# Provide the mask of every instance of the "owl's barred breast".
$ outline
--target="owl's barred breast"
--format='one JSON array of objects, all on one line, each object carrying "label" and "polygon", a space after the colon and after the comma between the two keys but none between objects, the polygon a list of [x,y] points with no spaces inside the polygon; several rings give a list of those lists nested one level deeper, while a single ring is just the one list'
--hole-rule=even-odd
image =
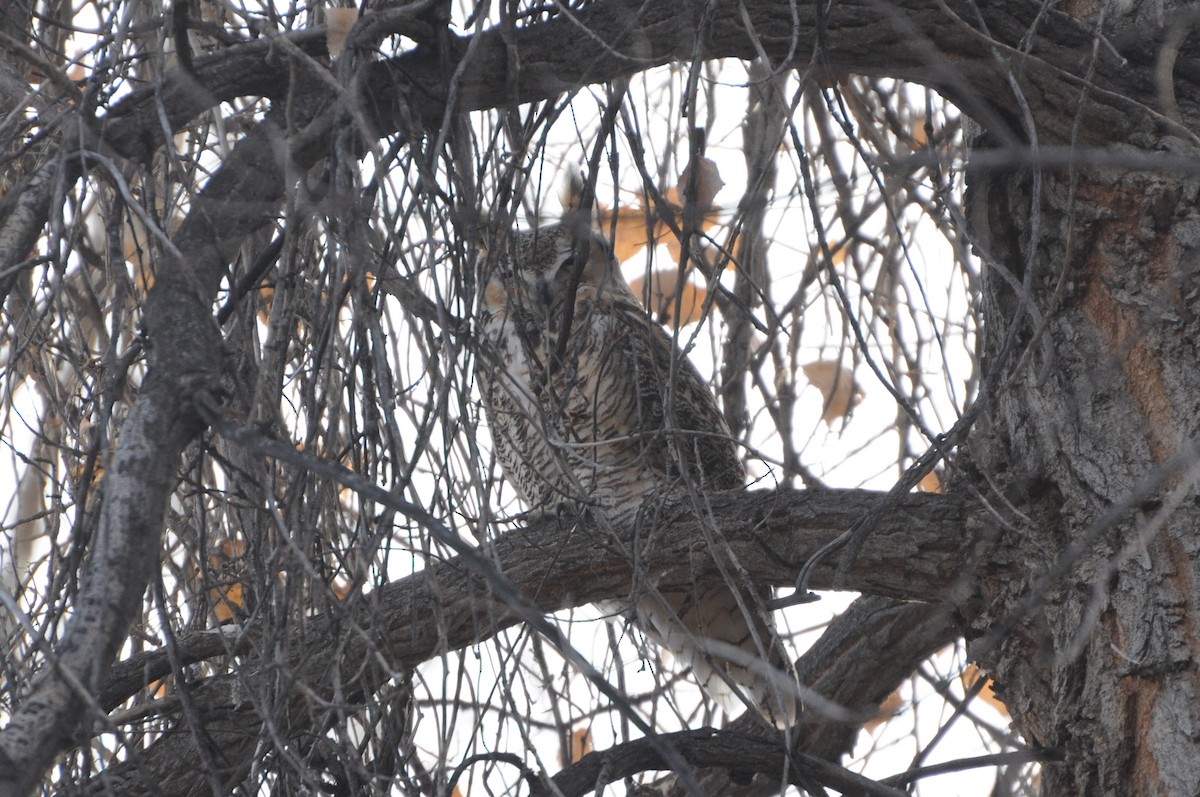
[{"label": "owl's barred breast", "polygon": [[485,336],[497,355],[495,362],[480,374],[498,459],[507,477],[532,507],[573,500],[625,516],[653,493],[683,492],[686,478],[708,489],[731,489],[744,484],[744,470],[714,399],[693,365],[635,303],[632,297],[597,297],[591,288],[579,291],[572,328],[563,360],[551,365],[558,336],[550,334],[522,335],[513,313],[499,311],[484,319]]}]

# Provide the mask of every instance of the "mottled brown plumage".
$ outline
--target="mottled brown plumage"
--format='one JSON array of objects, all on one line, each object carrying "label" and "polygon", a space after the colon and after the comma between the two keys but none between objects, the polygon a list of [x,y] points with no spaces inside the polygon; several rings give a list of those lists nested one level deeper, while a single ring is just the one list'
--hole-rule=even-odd
[{"label": "mottled brown plumage", "polygon": [[[488,279],[481,317],[482,346],[477,369],[494,446],[506,478],[531,508],[546,508],[567,502],[582,504],[611,523],[632,523],[649,497],[680,498],[690,487],[700,492],[743,487],[745,471],[711,390],[662,327],[652,323],[621,275],[606,243],[576,211],[560,224],[514,235],[500,252],[485,258]],[[691,591],[665,593],[652,589],[637,597],[634,616],[642,630],[692,666],[703,687],[728,708],[738,702],[722,673],[743,688],[752,704],[780,706],[758,671],[763,661],[782,661],[770,614],[763,608],[770,589],[748,589],[716,580]],[[572,303],[570,333],[563,342],[564,309]],[[791,715],[791,710],[767,710],[776,719]],[[575,262],[580,248],[586,261]]]}]

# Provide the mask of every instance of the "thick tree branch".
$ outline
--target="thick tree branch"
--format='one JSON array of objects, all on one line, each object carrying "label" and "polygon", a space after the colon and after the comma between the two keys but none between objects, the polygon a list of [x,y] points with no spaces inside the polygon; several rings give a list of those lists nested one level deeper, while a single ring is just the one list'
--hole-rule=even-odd
[{"label": "thick tree branch", "polygon": [[[1156,135],[1164,128],[1185,136],[1186,132],[1145,103],[1156,95],[1153,79],[1157,31],[1128,37],[1117,52],[1111,40],[1096,48],[1094,36],[1074,19],[1051,9],[1043,15],[1037,3],[976,4],[967,0],[910,0],[902,6],[881,6],[872,0],[841,2],[828,11],[818,49],[815,7],[778,0],[716,3],[706,44],[708,57],[754,59],[763,51],[781,68],[804,67],[815,50],[821,54],[820,69],[903,78],[935,87],[1009,144],[1020,144],[1020,108],[1007,77],[1010,69],[1020,91],[1038,100],[1041,143],[1082,145]],[[379,135],[408,130],[411,124],[439,127],[451,102],[459,113],[547,99],[577,87],[617,78],[693,56],[692,24],[707,10],[701,0],[631,4],[623,0],[602,0],[573,15],[520,29],[513,43],[521,70],[518,76],[508,75],[508,47],[499,28],[456,40],[449,55],[422,46],[366,68],[361,84],[363,105],[375,119]],[[192,70],[172,70],[161,85],[133,93],[99,120],[80,122],[85,137],[102,153],[144,161],[173,133],[216,103],[246,96],[280,98],[321,85],[319,61],[309,59],[297,67],[287,52],[318,60],[326,54],[321,29],[246,42],[197,60]],[[67,168],[67,183],[79,175],[76,158],[45,165],[0,204],[0,295],[7,293],[16,268],[37,239],[34,219],[46,219],[59,169]],[[1180,68],[1177,82],[1195,83],[1197,75]],[[991,37],[979,32],[977,14],[984,14]],[[1175,90],[1185,100],[1200,93]]]},{"label": "thick tree branch", "polygon": [[[704,50],[705,57],[755,59],[762,49],[780,69],[807,66],[814,51],[823,59],[816,66],[831,71],[896,77],[937,88],[982,122],[1005,126],[1022,115],[1007,78],[1011,69],[1021,90],[1055,113],[1039,114],[1044,143],[1110,141],[1121,132],[1144,126],[1148,114],[1154,125],[1170,124],[1144,102],[1155,95],[1153,75],[1128,66],[1155,64],[1159,31],[1143,31],[1097,48],[1093,32],[1069,16],[1033,3],[976,4],[967,0],[913,0],[884,8],[871,0],[840,2],[827,11],[818,48],[816,6],[776,0],[725,1],[713,4]],[[517,76],[509,75],[506,36],[499,28],[453,40],[448,62],[432,48],[422,46],[369,66],[363,77],[363,101],[376,115],[382,133],[405,129],[407,119],[438,127],[451,99],[459,112],[548,99],[579,87],[623,77],[672,62],[690,60],[695,52],[694,30],[710,4],[699,1],[634,3],[623,0],[600,0],[571,15],[518,29],[512,42],[521,68]],[[194,73],[172,72],[161,89],[147,89],[118,104],[103,120],[103,141],[125,157],[142,159],[164,141],[160,109],[175,129],[219,101],[245,96],[284,97],[293,75],[312,77],[311,69],[291,70],[283,48],[259,39],[197,60]],[[323,32],[315,29],[280,36],[311,57],[324,56]],[[1085,77],[1094,84],[1089,106],[1078,107]],[[1181,68],[1176,80],[1193,83],[1198,76]],[[1077,138],[1071,138],[1077,113],[1084,114]],[[452,83],[446,67],[458,74]],[[1058,99],[1072,101],[1059,109]]]},{"label": "thick tree branch", "polygon": [[[124,424],[102,487],[104,496],[95,539],[84,567],[81,589],[63,639],[50,662],[0,735],[0,794],[23,794],[39,781],[44,770],[68,744],[140,607],[147,583],[159,562],[164,515],[182,452],[203,427],[188,398],[198,387],[219,387],[223,371],[221,337],[211,312],[218,284],[241,241],[274,213],[283,195],[282,166],[277,160],[278,120],[269,116],[235,151],[223,169],[206,186],[163,259],[145,309],[144,326],[150,341],[150,367],[136,402]],[[318,112],[297,97],[295,114],[314,118]],[[275,180],[257,181],[261,173],[275,174]]]},{"label": "thick tree branch", "polygon": [[[780,738],[707,728],[664,735],[657,739],[676,748],[685,760],[697,768],[714,768],[732,772],[734,778],[747,779],[754,775],[767,775],[775,781],[810,789],[816,784],[833,788],[844,794],[859,794],[871,797],[903,797],[904,791],[883,785],[819,758],[801,753],[789,753]],[[603,751],[591,753],[553,778],[553,788],[543,784],[529,792],[535,797],[560,793],[566,797],[582,797],[609,783],[647,771],[663,769],[664,763],[654,747],[644,738]]]},{"label": "thick tree branch", "polygon": [[[548,613],[605,600],[629,599],[633,537],[641,537],[638,558],[645,576],[659,584],[720,576],[717,564],[697,541],[703,539],[690,513],[682,510],[646,536],[629,529],[616,537],[580,522],[550,520],[506,533],[489,546],[496,568],[517,592]],[[318,653],[336,642],[323,636],[329,624],[348,621],[377,630],[395,668],[411,668],[440,654],[482,641],[519,622],[519,615],[489,592],[487,579],[457,559],[431,564],[427,569],[376,590],[351,618],[316,618],[317,631],[301,647]],[[835,563],[814,570],[814,588],[854,590],[891,599],[956,604],[971,594],[977,550],[967,534],[969,504],[956,496],[913,494],[881,522],[843,584],[835,584]],[[784,490],[729,493],[713,496],[711,510],[732,553],[757,582],[791,586],[797,566],[883,497],[874,491],[808,491]],[[115,706],[151,681],[170,674],[165,652],[146,653],[116,665],[98,699],[106,707]],[[246,649],[250,641],[208,631],[182,637],[178,643],[186,664]],[[901,632],[889,631],[888,645],[903,644],[910,627]],[[868,614],[891,610],[888,602],[859,609]],[[439,624],[422,621],[437,616]]]},{"label": "thick tree branch", "polygon": [[[294,718],[311,709],[305,701],[357,701],[386,679],[336,683],[329,678],[328,661],[374,661],[383,652],[387,671],[403,671],[450,651],[478,643],[520,620],[516,612],[488,591],[488,581],[455,558],[380,589],[349,611],[311,619],[308,633],[297,640],[288,672],[307,688],[280,713]],[[947,606],[872,597],[857,600],[798,663],[799,678],[807,687],[856,714],[867,715],[927,656],[959,635]],[[954,576],[969,571],[973,546],[964,543],[969,505],[953,496],[912,495],[870,540],[846,587],[924,600],[951,600],[968,586]],[[497,566],[518,591],[547,612],[629,595],[629,532],[616,541],[593,527],[551,521],[505,534],[492,545]],[[712,506],[739,561],[755,577],[788,585],[793,575],[780,558],[806,557],[881,497],[869,491],[759,491],[715,496]],[[105,773],[128,793],[144,793],[159,783],[159,793],[180,794],[203,781],[203,774],[179,772],[182,761],[191,770],[197,754],[189,733],[177,731],[142,753],[138,760]],[[694,548],[695,522],[683,516],[655,530],[648,575],[664,579],[712,576],[716,564]],[[233,763],[242,749],[247,766],[255,746],[247,740],[262,723],[260,705],[230,699],[228,678],[202,681],[195,690],[207,725],[238,730],[243,742],[225,750]],[[794,750],[832,760],[846,751],[860,724],[833,720],[811,711],[795,736]],[[117,664],[100,699],[105,706],[115,705],[142,686],[171,672],[164,651]],[[235,639],[208,631],[179,640],[186,664],[220,655],[227,649],[248,652],[256,647],[252,636]],[[730,729],[736,733],[763,735],[755,717],[744,716]],[[819,568],[814,585],[831,587],[835,567]],[[252,685],[266,674],[248,667],[240,675]],[[741,787],[728,782],[729,772],[718,771],[719,791]],[[906,563],[921,563],[923,575],[916,577]],[[155,783],[143,783],[144,771],[156,772]],[[160,790],[167,783],[179,783],[180,790]]]},{"label": "thick tree branch", "polygon": [[[953,608],[938,604],[906,603],[876,596],[863,596],[832,621],[815,644],[795,663],[798,681],[855,717],[875,716],[880,703],[908,679],[921,662],[956,639],[960,632]],[[850,751],[862,722],[839,720],[808,710],[795,731],[791,749],[834,762]],[[701,782],[707,793],[743,797],[768,797],[779,792],[779,776],[764,776],[745,784],[726,768],[713,768],[702,774]],[[745,714],[730,725],[729,730],[746,733],[761,725],[755,716]],[[660,784],[668,797],[686,797],[687,792],[675,782]]]}]

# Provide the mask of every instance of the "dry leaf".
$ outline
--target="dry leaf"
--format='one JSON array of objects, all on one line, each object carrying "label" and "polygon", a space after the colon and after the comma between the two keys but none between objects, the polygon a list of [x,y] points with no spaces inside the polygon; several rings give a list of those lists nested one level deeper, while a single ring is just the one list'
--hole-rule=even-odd
[{"label": "dry leaf", "polygon": [[[668,225],[659,215],[658,209],[645,207],[638,202],[615,209],[598,206],[597,213],[601,231],[612,238],[613,251],[618,262],[624,262],[648,246],[652,247],[665,242],[675,262],[680,261],[680,242]],[[715,163],[704,157],[699,162],[695,201],[693,207],[699,217],[698,226],[701,232],[711,229],[718,222],[718,213],[713,207],[714,197],[724,184]],[[663,200],[675,226],[682,229],[684,204],[681,198],[689,177],[690,164],[680,178],[678,186],[663,192]]]},{"label": "dry leaf", "polygon": [[571,733],[569,741],[569,746],[570,764],[576,763],[584,756],[593,751],[592,742],[592,735],[589,728],[581,728]]},{"label": "dry leaf", "polygon": [[213,615],[219,623],[224,623],[244,614],[245,604],[245,585],[234,575],[244,570],[245,543],[240,540],[235,541],[225,540],[218,546],[217,550],[209,554],[208,562],[214,584],[209,593],[213,608]]},{"label": "dry leaf", "polygon": [[917,485],[917,489],[922,492],[929,493],[937,493],[941,491],[941,481],[939,476],[936,471],[929,471],[921,480]]},{"label": "dry leaf", "polygon": [[959,677],[965,689],[969,692],[974,689],[976,683],[981,679],[985,679],[985,683],[980,689],[976,698],[981,700],[996,710],[1004,717],[1010,717],[1007,707],[995,694],[993,687],[994,683],[992,679],[987,677],[974,663],[968,663]]},{"label": "dry leaf", "polygon": [[694,199],[696,207],[703,212],[709,211],[712,207],[716,195],[724,185],[715,162],[707,158],[701,158],[697,161],[692,161],[684,170],[680,177],[676,187],[676,201],[683,197],[687,196],[687,189],[693,167],[698,165],[696,181],[696,193]]},{"label": "dry leaf", "polygon": [[[93,468],[91,474],[90,487],[95,488],[104,476],[105,468],[104,460],[98,458],[93,464]],[[87,465],[87,461],[83,459],[74,462],[70,469],[71,478],[78,483],[84,476]]]},{"label": "dry leaf", "polygon": [[928,143],[928,139],[924,125],[924,118],[917,118],[913,120],[913,127],[910,132],[910,144],[914,150],[924,149]]},{"label": "dry leaf", "polygon": [[842,244],[833,249],[832,249],[830,257],[831,264],[836,267],[842,266],[848,253],[849,247],[848,242],[843,242]]},{"label": "dry leaf", "polygon": [[835,420],[847,416],[851,410],[861,402],[862,392],[854,382],[852,370],[844,367],[836,360],[826,361],[821,360],[803,365],[802,369],[811,384],[819,390],[823,397],[823,409],[822,420],[831,427]]},{"label": "dry leaf", "polygon": [[258,289],[256,296],[256,304],[257,316],[261,323],[268,326],[272,307],[274,288],[268,284]]},{"label": "dry leaf", "polygon": [[906,703],[899,690],[894,690],[880,705],[877,714],[871,719],[866,722],[863,727],[866,731],[870,732],[900,713]]},{"label": "dry leaf", "polygon": [[[648,285],[646,276],[640,276],[631,281],[630,286],[634,294],[643,303],[656,319],[677,329],[700,320],[703,314],[703,305],[707,294],[707,290],[685,279],[680,282],[678,269],[672,268],[651,272]],[[676,321],[677,296],[678,298],[679,317]]]},{"label": "dry leaf", "polygon": [[350,31],[358,17],[358,9],[354,8],[326,7],[325,11],[327,24],[326,39],[327,49],[331,58],[337,58],[340,54]]},{"label": "dry leaf", "polygon": [[624,262],[652,243],[656,245],[664,235],[669,235],[666,226],[652,215],[648,220],[645,209],[638,203],[612,210],[599,205],[598,210],[599,227],[605,236],[611,237],[614,255],[618,262]]}]

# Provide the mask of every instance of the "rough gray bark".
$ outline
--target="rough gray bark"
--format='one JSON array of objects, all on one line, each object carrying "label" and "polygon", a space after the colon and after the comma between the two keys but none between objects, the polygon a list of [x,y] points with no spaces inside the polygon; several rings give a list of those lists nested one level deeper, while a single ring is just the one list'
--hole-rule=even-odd
[{"label": "rough gray bark", "polygon": [[46,670],[0,735],[0,794],[23,794],[33,786],[76,731],[134,617],[138,614],[153,569],[159,565],[165,511],[183,450],[203,428],[190,398],[198,388],[220,390],[223,369],[220,333],[209,309],[226,264],[248,234],[261,225],[283,197],[283,182],[257,180],[262,172],[281,174],[274,144],[279,138],[276,118],[267,118],[256,131],[241,142],[230,162],[211,180],[177,235],[148,299],[143,322],[150,344],[150,368],[137,400],[124,425],[104,485],[104,501],[75,613],[56,655],[57,667]]},{"label": "rough gray bark", "polygon": [[[1200,540],[1195,499],[1200,376],[1196,368],[1197,321],[1192,311],[1200,242],[1196,171],[1136,173],[1100,161],[1069,168],[1031,168],[970,175],[969,210],[987,264],[985,354],[995,359],[1007,334],[1018,336],[1020,358],[989,363],[1006,377],[985,423],[968,449],[1010,502],[1007,529],[991,557],[995,563],[1037,563],[1012,577],[982,579],[986,608],[972,621],[979,635],[970,650],[995,673],[1022,734],[1062,758],[1044,769],[1044,789],[1051,794],[1192,794],[1200,792],[1200,762],[1194,754],[1200,720],[1196,663],[1200,658]],[[1175,109],[1150,85],[1165,32],[1151,33],[1160,18],[1148,7],[1132,7],[1122,18],[1086,20],[1111,37],[1080,63],[1095,69],[1087,81],[1066,83],[1055,96],[1025,91],[1031,115],[1019,123],[1045,147],[1093,144],[1196,157],[1196,71],[1180,63],[1174,74]],[[1103,65],[1117,53],[1127,58],[1125,80],[1110,75]],[[1150,104],[1144,112],[1131,109],[1121,95]],[[1144,41],[1132,43],[1129,31],[1141,29]],[[1009,270],[1019,288],[999,276]],[[995,144],[990,131],[978,144]]]},{"label": "rough gray bark", "polygon": [[[520,621],[519,616],[484,576],[462,560],[454,559],[373,591],[370,606],[360,606],[352,619],[355,626],[374,629],[396,668],[411,667],[437,655],[442,644],[452,651],[486,638]],[[884,519],[842,588],[893,598],[953,604],[970,585],[975,548],[962,534],[976,509],[955,495],[910,495]],[[546,613],[628,596],[633,529],[625,529],[621,537],[610,537],[583,522],[563,519],[509,532],[492,544],[491,560],[510,586]],[[779,586],[791,586],[798,565],[875,505],[880,496],[868,491],[825,490],[817,492],[782,490],[716,495],[710,504],[733,554],[757,579]],[[645,544],[647,574],[661,578],[661,584],[716,576],[718,565],[709,552],[695,545],[697,520],[683,509],[678,516],[664,520]],[[115,706],[151,681],[171,673],[167,655],[163,651],[139,656],[116,666],[98,697],[103,707]],[[253,641],[214,631],[200,631],[179,640],[186,664],[241,650]],[[300,647],[325,662],[336,642],[323,638],[333,618],[313,622],[319,629]],[[833,588],[837,562],[830,562],[813,570],[813,588]],[[422,624],[421,618],[442,617],[442,629]]]},{"label": "rough gray bark", "polygon": [[[1016,323],[1024,352],[970,450],[1010,499],[1009,527],[992,556],[996,563],[1031,561],[1037,565],[1008,579],[983,578],[988,608],[972,621],[981,636],[972,649],[1003,683],[1005,699],[1028,740],[1060,752],[1065,762],[1045,769],[1047,793],[1100,794],[1192,794],[1200,791],[1200,763],[1194,754],[1200,720],[1196,674],[1200,567],[1196,490],[1200,395],[1195,346],[1200,327],[1192,310],[1200,241],[1196,178],[1093,170],[1045,171],[1035,200],[1030,190],[1034,175],[973,180],[977,227],[998,268],[1011,268],[1023,285],[1021,297],[999,279],[988,280],[989,352]],[[1036,307],[1043,323],[1032,322],[1025,307]],[[1041,224],[1035,240],[1031,219]]]},{"label": "rough gray bark", "polygon": [[[1195,793],[1200,790],[1200,759],[1196,758],[1198,550],[1193,443],[1199,419],[1193,303],[1198,237],[1196,172],[1146,175],[1094,167],[1106,157],[1172,152],[1180,165],[1197,154],[1196,46],[1186,42],[1176,63],[1173,103],[1159,102],[1155,82],[1162,18],[1137,7],[1114,19],[1078,19],[1029,1],[992,4],[914,0],[895,7],[864,1],[838,3],[824,17],[819,52],[831,68],[905,78],[937,87],[988,129],[987,146],[1098,147],[1071,169],[1037,169],[1040,150],[1021,156],[1035,166],[1015,174],[972,176],[973,220],[990,270],[986,354],[996,379],[989,422],[969,447],[982,472],[977,487],[1005,512],[1010,525],[977,577],[987,601],[962,605],[977,630],[976,654],[996,672],[1022,733],[1058,752],[1065,763],[1047,768],[1047,788],[1053,793]],[[56,661],[0,734],[0,793],[22,794],[32,788],[85,716],[86,703],[71,682],[98,690],[142,594],[157,551],[163,510],[181,451],[202,427],[183,396],[197,384],[221,381],[219,342],[209,309],[224,266],[242,239],[274,212],[288,187],[277,153],[287,151],[301,170],[328,142],[324,126],[288,132],[293,147],[269,147],[270,135],[286,128],[273,118],[237,148],[237,163],[222,168],[174,243],[185,256],[160,275],[145,318],[154,350],[149,377],[121,437],[82,594]],[[559,20],[519,32],[520,79],[506,74],[508,52],[498,32],[458,42],[449,55],[424,48],[371,67],[363,82],[364,103],[382,132],[399,129],[405,119],[437,126],[452,94],[460,111],[543,97],[691,55],[700,29],[707,57],[769,57],[799,66],[817,46],[815,7],[760,0],[744,4],[757,36],[748,36],[738,3],[719,3],[706,18],[703,3],[594,3],[577,15],[582,25]],[[176,76],[161,94],[131,97],[89,144],[124,157],[145,158],[162,140],[159,109],[177,126],[219,99],[247,93],[283,97],[290,86],[285,51],[258,43],[197,63],[196,75]],[[56,169],[81,170],[78,158],[48,163],[0,205],[0,288],[7,292],[50,204]],[[890,595],[892,576],[944,578],[928,551],[914,550],[863,584]],[[1013,324],[1023,345],[1016,358],[996,359]],[[450,91],[446,59],[469,61]],[[993,276],[1002,268],[1016,276],[1019,292]],[[234,214],[222,215],[234,195],[248,199]],[[297,36],[295,41],[319,53],[324,44]],[[986,530],[972,525],[967,541],[986,538]],[[867,557],[881,539],[878,531],[860,557]],[[612,33],[601,41],[583,29]]]}]

